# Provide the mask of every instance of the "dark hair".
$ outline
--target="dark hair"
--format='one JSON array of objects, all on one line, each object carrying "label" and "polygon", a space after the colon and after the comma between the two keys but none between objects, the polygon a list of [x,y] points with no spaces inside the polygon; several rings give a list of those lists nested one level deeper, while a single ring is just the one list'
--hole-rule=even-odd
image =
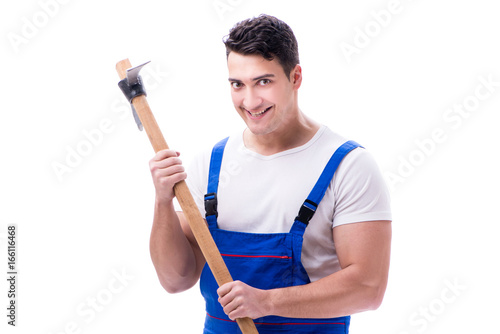
[{"label": "dark hair", "polygon": [[298,46],[297,41],[291,28],[284,22],[270,15],[261,14],[260,16],[252,18],[239,22],[230,30],[229,35],[225,36],[223,41],[226,47],[226,56],[228,57],[231,51],[245,55],[260,55],[267,60],[271,61],[276,57],[288,78],[293,68],[299,63]]}]

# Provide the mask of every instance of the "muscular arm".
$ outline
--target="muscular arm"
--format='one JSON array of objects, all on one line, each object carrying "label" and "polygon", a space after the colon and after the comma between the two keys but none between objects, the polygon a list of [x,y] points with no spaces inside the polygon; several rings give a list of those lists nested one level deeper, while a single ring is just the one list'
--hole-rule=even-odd
[{"label": "muscular arm", "polygon": [[390,257],[391,221],[374,221],[342,225],[333,229],[333,236],[342,270],[307,285],[265,291],[252,288],[240,282],[229,283],[219,289],[220,301],[231,319],[247,316],[255,318],[267,315],[274,315],[299,318],[326,318],[343,316],[378,308],[382,301],[387,283]]},{"label": "muscular arm", "polygon": [[173,202],[173,185],[181,180],[185,179],[186,175],[176,152],[169,150],[165,150],[158,153],[150,162],[150,166],[156,191],[156,195],[153,224],[150,239],[150,254],[159,279],[162,286],[170,293],[181,292],[190,288],[198,281],[205,261],[200,249],[182,212],[175,212]]},{"label": "muscular arm", "polygon": [[169,293],[175,293],[184,291],[192,287],[199,279],[205,261],[203,256],[186,221],[182,212],[175,212],[172,203],[164,205],[155,202],[155,216],[151,233],[150,242],[150,251],[151,257],[161,284]]},{"label": "muscular arm", "polygon": [[305,286],[274,290],[270,294],[271,313],[282,316],[314,318],[333,317],[349,315],[355,313],[378,308],[382,301],[386,288],[388,276],[390,252],[391,226],[390,222],[365,222],[352,224],[342,225],[333,229],[334,239],[338,256],[342,269],[338,272]]}]

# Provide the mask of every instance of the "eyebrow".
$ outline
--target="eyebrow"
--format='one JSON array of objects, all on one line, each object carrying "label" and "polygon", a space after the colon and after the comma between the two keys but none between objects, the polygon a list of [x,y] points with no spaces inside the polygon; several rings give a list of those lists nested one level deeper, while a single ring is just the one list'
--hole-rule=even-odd
[{"label": "eyebrow", "polygon": [[[251,79],[251,81],[256,81],[268,78],[275,77],[275,75],[273,74],[265,74]],[[238,79],[230,78],[227,80],[230,82],[236,82],[241,83],[242,81]]]}]

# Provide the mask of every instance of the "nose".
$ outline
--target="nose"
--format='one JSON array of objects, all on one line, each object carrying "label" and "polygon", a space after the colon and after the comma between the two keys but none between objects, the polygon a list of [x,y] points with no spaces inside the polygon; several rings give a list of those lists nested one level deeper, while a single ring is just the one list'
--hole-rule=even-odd
[{"label": "nose", "polygon": [[243,101],[243,107],[248,110],[253,111],[260,110],[263,104],[263,100],[256,91],[257,90],[250,88],[245,89],[245,93]]}]

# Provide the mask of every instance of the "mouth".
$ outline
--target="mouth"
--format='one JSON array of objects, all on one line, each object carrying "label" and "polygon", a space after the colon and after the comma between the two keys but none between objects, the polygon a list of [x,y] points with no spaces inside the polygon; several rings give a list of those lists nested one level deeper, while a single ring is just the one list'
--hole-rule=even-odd
[{"label": "mouth", "polygon": [[253,112],[250,111],[246,109],[243,109],[249,114],[250,118],[254,119],[258,119],[260,118],[267,112],[272,108],[272,106],[265,109],[259,111]]}]

